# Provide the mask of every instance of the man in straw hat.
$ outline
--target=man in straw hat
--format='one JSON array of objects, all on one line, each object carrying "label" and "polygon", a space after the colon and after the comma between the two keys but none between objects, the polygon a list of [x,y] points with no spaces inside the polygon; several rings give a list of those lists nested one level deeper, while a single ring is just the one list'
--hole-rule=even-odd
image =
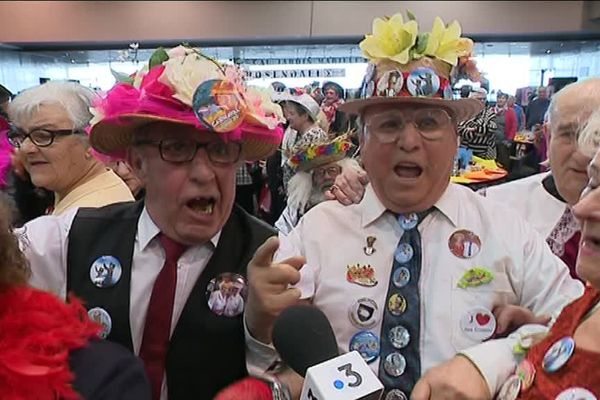
[{"label": "man in straw hat", "polygon": [[[246,265],[257,247],[274,233],[272,229],[234,206],[236,169],[242,161],[263,159],[277,149],[281,140],[281,108],[270,101],[269,95],[247,86],[238,67],[222,65],[193,49],[181,46],[168,51],[159,48],[144,68],[128,81],[119,83],[94,105],[90,141],[95,150],[108,155],[125,158],[146,186],[145,201],[125,203],[94,210],[81,209],[56,217],[43,217],[26,225],[20,233],[21,242],[32,267],[32,284],[65,297],[69,291],[78,295],[103,324],[105,339],[121,343],[142,358],[152,385],[153,399],[210,399],[222,388],[247,374],[242,310],[226,315],[216,315],[208,306],[211,293],[225,274],[245,284]],[[112,264],[112,280],[95,279],[95,273]]]},{"label": "man in straw hat", "polygon": [[[506,313],[524,305],[535,314],[556,315],[565,304],[583,293],[583,285],[570,278],[567,268],[551,252],[539,235],[509,210],[494,204],[465,187],[449,183],[457,142],[457,124],[479,113],[483,104],[473,99],[451,100],[448,76],[458,57],[470,53],[472,41],[461,38],[457,21],[447,26],[437,17],[431,33],[419,34],[416,20],[405,22],[399,13],[387,19],[375,19],[373,32],[360,45],[370,62],[363,86],[363,99],[340,106],[341,111],[358,115],[362,162],[371,182],[360,204],[345,206],[336,202],[324,202],[310,210],[288,236],[268,240],[257,252],[249,267],[250,292],[245,314],[250,335],[264,343],[270,343],[273,322],[279,310],[302,299],[317,306],[327,315],[334,329],[341,352],[369,348],[361,354],[385,386],[384,400],[415,398],[490,398],[505,378],[496,374],[497,363],[508,362],[507,376],[513,361],[493,358],[508,346],[502,341],[483,342],[507,330]],[[394,97],[386,97],[390,73],[403,77],[395,83]],[[442,370],[433,367],[449,360]],[[415,386],[423,374],[423,381]]]}]

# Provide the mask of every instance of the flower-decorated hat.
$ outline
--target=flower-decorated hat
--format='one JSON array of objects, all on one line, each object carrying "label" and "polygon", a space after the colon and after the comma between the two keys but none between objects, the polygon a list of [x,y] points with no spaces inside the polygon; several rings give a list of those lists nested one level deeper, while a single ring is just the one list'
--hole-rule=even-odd
[{"label": "flower-decorated hat", "polygon": [[454,113],[458,122],[472,118],[483,108],[482,104],[475,99],[463,99],[453,100],[452,89],[450,79],[452,68],[458,64],[459,58],[467,57],[472,53],[473,42],[467,38],[461,38],[461,28],[457,20],[446,26],[440,18],[436,17],[431,32],[419,33],[418,24],[413,15],[407,12],[409,21],[405,22],[400,13],[384,19],[376,18],[373,23],[373,33],[369,35],[360,43],[360,47],[369,62],[361,90],[361,99],[347,102],[339,107],[341,111],[352,114],[360,114],[364,108],[381,104],[419,104],[439,106],[449,109]]},{"label": "flower-decorated hat", "polygon": [[267,157],[279,147],[283,133],[280,125],[284,120],[280,106],[272,102],[268,91],[246,85],[243,71],[235,65],[223,65],[188,46],[180,46],[168,51],[160,48],[152,56],[148,64],[134,75],[119,82],[102,98],[96,102],[91,110],[94,116],[90,124],[90,143],[98,152],[113,156],[123,156],[125,151],[132,143],[136,130],[148,123],[162,121],[192,126],[202,132],[212,132],[218,134],[226,141],[236,141],[242,143],[243,157],[248,160],[259,160]]},{"label": "flower-decorated hat", "polygon": [[287,162],[294,170],[301,171],[309,171],[320,166],[341,160],[345,157],[352,147],[352,143],[348,134],[344,134],[333,139],[311,142],[307,146],[295,149],[295,152],[290,155]]}]

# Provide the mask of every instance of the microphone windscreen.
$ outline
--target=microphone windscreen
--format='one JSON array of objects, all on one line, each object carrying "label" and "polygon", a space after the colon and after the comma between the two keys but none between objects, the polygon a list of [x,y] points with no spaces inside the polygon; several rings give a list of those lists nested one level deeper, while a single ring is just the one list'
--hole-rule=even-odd
[{"label": "microphone windscreen", "polygon": [[213,400],[272,400],[273,396],[272,391],[268,383],[262,380],[250,377],[247,377],[221,390]]},{"label": "microphone windscreen", "polygon": [[296,372],[304,378],[308,368],[333,358],[339,355],[337,343],[334,332],[325,314],[315,307],[307,305],[297,305],[285,309],[276,320],[273,329],[273,343],[282,360]]}]

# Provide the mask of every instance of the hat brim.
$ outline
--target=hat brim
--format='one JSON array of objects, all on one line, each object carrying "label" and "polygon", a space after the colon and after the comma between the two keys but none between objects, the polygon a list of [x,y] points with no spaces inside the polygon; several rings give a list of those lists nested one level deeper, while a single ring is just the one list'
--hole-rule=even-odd
[{"label": "hat brim", "polygon": [[351,115],[360,115],[366,108],[383,105],[396,105],[400,106],[406,104],[432,105],[432,106],[445,108],[450,110],[454,115],[457,122],[467,121],[477,115],[483,109],[484,105],[479,101],[475,99],[461,99],[451,100],[438,98],[416,97],[407,97],[373,97],[364,99],[349,101],[339,106],[338,110]]},{"label": "hat brim", "polygon": [[[165,122],[182,125],[198,127],[187,121],[153,115],[139,114],[123,114],[117,119],[100,121],[92,127],[89,136],[91,146],[97,151],[104,154],[114,156],[122,155],[132,144],[136,132],[145,125],[155,122]],[[255,161],[267,158],[275,152],[278,147],[278,143],[265,141],[258,129],[255,133],[250,126],[248,133],[242,142],[242,157],[246,160],[251,161]],[[209,133],[209,130],[203,131],[198,131]]]}]

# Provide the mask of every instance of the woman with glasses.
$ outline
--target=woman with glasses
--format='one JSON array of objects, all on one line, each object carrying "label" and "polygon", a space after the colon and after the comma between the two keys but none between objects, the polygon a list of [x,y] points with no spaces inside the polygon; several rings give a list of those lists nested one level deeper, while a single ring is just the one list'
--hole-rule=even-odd
[{"label": "woman with glasses", "polygon": [[125,183],[111,170],[107,168],[93,156],[85,130],[93,115],[89,112],[94,95],[92,91],[78,84],[70,82],[48,82],[21,92],[9,105],[8,112],[11,123],[8,133],[9,142],[17,149],[17,158],[22,162],[34,185],[54,192],[55,202],[52,213],[57,215],[76,207],[98,207],[114,203],[135,200]]}]

